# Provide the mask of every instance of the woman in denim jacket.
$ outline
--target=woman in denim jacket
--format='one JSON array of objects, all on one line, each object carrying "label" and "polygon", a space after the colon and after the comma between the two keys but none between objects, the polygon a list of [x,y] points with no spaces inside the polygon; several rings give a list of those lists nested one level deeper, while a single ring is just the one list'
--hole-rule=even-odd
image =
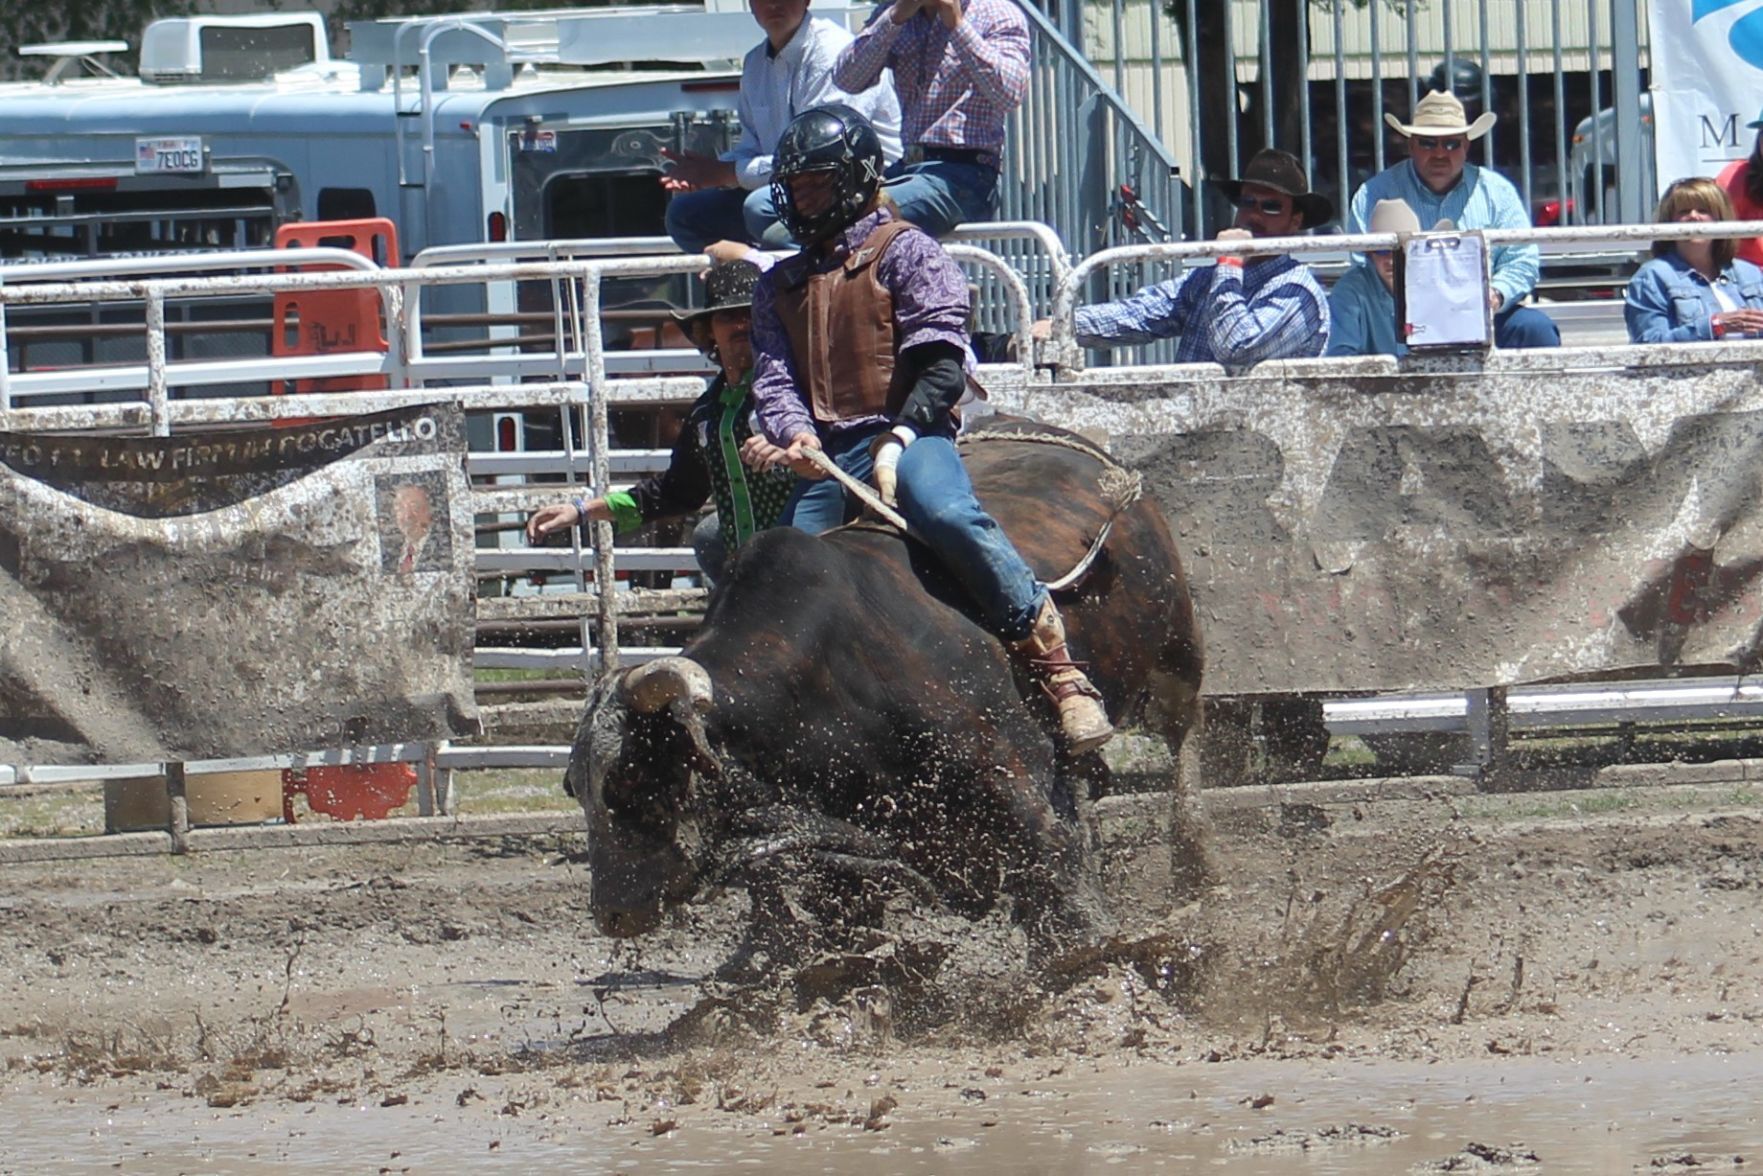
[{"label": "woman in denim jacket", "polygon": [[[1763,268],[1734,257],[1736,243],[1731,239],[1690,238],[1653,243],[1654,258],[1642,266],[1627,285],[1625,316],[1629,337],[1633,343],[1690,342],[1763,335]],[[1735,219],[1728,195],[1710,178],[1698,177],[1677,181],[1668,188],[1659,205],[1656,222],[1715,222]]]}]

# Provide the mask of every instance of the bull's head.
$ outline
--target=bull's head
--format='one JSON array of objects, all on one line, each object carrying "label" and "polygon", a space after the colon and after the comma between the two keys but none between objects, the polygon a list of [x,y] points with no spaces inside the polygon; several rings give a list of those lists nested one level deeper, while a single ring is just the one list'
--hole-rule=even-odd
[{"label": "bull's head", "polygon": [[702,848],[695,775],[716,774],[719,762],[707,743],[704,720],[714,700],[711,679],[704,667],[686,657],[667,657],[606,678],[594,691],[575,738],[564,787],[580,801],[587,819],[591,878],[590,908],[601,932],[614,936],[639,935],[655,926],[665,905],[686,899],[695,891]]}]

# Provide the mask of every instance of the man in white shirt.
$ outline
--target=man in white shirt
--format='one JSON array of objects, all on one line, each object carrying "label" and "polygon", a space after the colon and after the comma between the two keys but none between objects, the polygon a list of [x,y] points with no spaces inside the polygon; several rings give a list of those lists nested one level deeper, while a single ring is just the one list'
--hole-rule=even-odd
[{"label": "man in white shirt", "polygon": [[780,226],[770,191],[773,150],[785,127],[803,110],[832,103],[846,103],[862,113],[874,126],[889,165],[901,157],[900,110],[891,79],[855,97],[838,88],[831,77],[841,51],[854,40],[850,31],[830,20],[808,17],[809,0],[749,0],[749,7],[767,38],[745,56],[738,103],[741,138],[731,152],[720,158],[694,153],[668,156],[674,164],[660,182],[672,195],[666,211],[666,233],[687,253],[702,252],[709,243],[729,239],[776,250],[791,246],[788,233]]}]

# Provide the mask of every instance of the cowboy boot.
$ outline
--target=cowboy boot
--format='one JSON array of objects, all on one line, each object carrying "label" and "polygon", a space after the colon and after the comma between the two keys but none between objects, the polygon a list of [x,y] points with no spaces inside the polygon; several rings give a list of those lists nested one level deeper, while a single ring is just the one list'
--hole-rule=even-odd
[{"label": "cowboy boot", "polygon": [[1045,597],[1028,636],[1012,645],[1014,650],[1027,654],[1030,672],[1054,703],[1069,754],[1075,755],[1099,748],[1114,734],[1098,691],[1077,663],[1069,656],[1062,619],[1050,596]]}]

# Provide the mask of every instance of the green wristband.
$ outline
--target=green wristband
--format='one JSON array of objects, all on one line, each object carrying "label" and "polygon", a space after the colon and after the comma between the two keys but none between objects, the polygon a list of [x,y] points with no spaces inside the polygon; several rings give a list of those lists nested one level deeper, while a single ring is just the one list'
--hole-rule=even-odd
[{"label": "green wristband", "polygon": [[605,501],[613,516],[612,521],[616,532],[622,534],[636,529],[643,525],[644,521],[633,496],[627,491],[615,491],[605,496]]}]

